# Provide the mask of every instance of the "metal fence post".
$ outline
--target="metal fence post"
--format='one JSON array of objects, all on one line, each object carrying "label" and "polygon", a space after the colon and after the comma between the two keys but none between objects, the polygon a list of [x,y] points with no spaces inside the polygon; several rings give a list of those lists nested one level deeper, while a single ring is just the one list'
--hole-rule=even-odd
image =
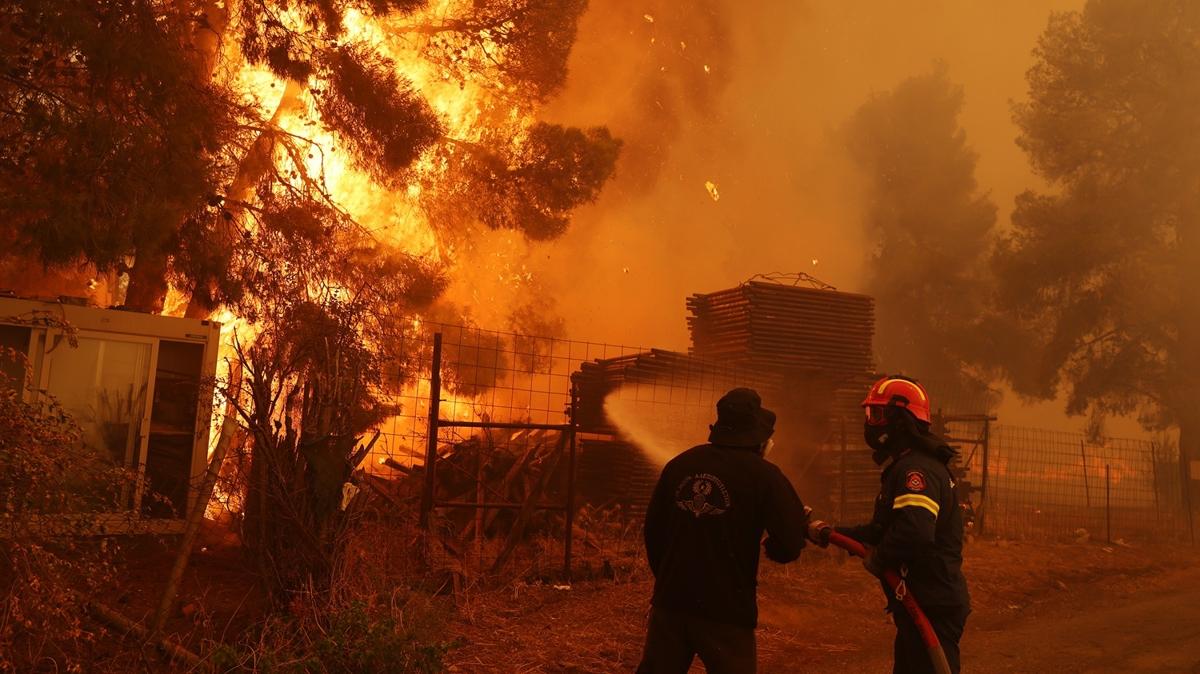
[{"label": "metal fence post", "polygon": [[1156,525],[1160,530],[1162,527],[1162,522],[1159,495],[1159,484],[1157,466],[1156,443],[1152,442],[1150,447],[1152,475],[1152,485],[1156,517]]},{"label": "metal fence post", "polygon": [[1111,533],[1111,487],[1110,464],[1105,464],[1105,505],[1106,527],[1106,541],[1111,544],[1112,540]]},{"label": "metal fence post", "polygon": [[[475,501],[480,506],[475,509],[474,518],[474,543],[476,560],[481,569],[483,565],[483,533],[486,509],[481,505],[485,502],[484,479],[484,447],[490,445],[490,433],[488,429],[482,429],[483,436],[489,440],[488,442],[480,442],[476,450],[475,493]],[[485,414],[484,421],[488,420]]]},{"label": "metal fence post", "polygon": [[[1090,493],[1088,482],[1085,447],[1085,441],[1081,439],[1080,442],[1080,451],[1083,469],[1083,476],[1085,496],[1086,504],[1089,509],[1091,508]],[[1089,513],[1089,520],[1090,518],[1090,511]]]},{"label": "metal fence post", "polygon": [[847,484],[847,453],[848,445],[847,438],[846,421],[844,416],[840,418],[840,478],[839,522],[846,522],[846,505],[848,489]]},{"label": "metal fence post", "polygon": [[982,458],[979,510],[976,517],[979,525],[978,531],[980,536],[984,536],[985,528],[985,519],[989,501],[988,483],[989,473],[990,431],[990,419],[983,419]]},{"label": "metal fence post", "polygon": [[422,493],[420,516],[420,525],[422,529],[428,529],[434,502],[435,475],[437,459],[439,418],[440,412],[441,378],[442,333],[438,332],[433,335],[433,349],[431,369],[429,410],[427,440],[425,463],[424,486]]},{"label": "metal fence post", "polygon": [[1195,536],[1193,512],[1192,508],[1191,487],[1189,465],[1188,459],[1181,445],[1178,452],[1180,469],[1179,475],[1182,505],[1185,511],[1188,527],[1190,541],[1193,546],[1195,543]]},{"label": "metal fence post", "polygon": [[570,400],[568,425],[570,426],[569,448],[567,474],[564,544],[564,575],[567,582],[571,582],[572,570],[573,528],[575,510],[576,462],[577,440],[577,407],[578,395],[573,385],[570,392]]}]

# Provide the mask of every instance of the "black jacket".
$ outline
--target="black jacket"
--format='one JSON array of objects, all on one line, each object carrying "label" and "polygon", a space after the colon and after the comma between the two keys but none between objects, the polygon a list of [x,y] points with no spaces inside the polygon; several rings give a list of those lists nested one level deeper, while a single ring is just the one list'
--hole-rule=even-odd
[{"label": "black jacket", "polygon": [[656,580],[652,602],[656,606],[686,612],[709,620],[754,628],[757,622],[756,588],[760,546],[765,528],[769,536],[765,544],[767,557],[782,564],[796,559],[805,543],[806,521],[802,502],[782,472],[751,449],[733,448],[707,444],[689,449],[665,465],[646,513],[645,540],[648,559]]},{"label": "black jacket", "polygon": [[[837,527],[839,532],[874,547],[874,553],[881,566],[900,571],[905,577],[907,587],[922,607],[969,607],[969,595],[962,569],[963,519],[956,488],[947,464],[953,453],[939,440],[930,436],[913,449],[900,456],[881,473],[882,486],[875,503],[873,520],[868,524],[855,527]],[[899,605],[885,584],[884,591],[893,610]]]}]

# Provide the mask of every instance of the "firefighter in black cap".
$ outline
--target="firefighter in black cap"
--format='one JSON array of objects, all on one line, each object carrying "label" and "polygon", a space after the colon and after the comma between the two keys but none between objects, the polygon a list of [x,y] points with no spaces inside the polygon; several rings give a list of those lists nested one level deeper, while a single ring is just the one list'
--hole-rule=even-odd
[{"label": "firefighter in black cap", "polygon": [[764,459],[770,446],[776,418],[753,389],[740,388],[729,391],[717,404],[717,422],[710,426],[709,443],[692,448],[666,463],[647,510],[644,533],[648,560],[656,579],[643,657],[638,674],[685,674],[697,654],[710,674],[753,673],[756,668],[755,629],[757,622],[756,587],[761,543],[769,559],[783,564],[797,559],[805,543],[807,519],[801,499],[778,467]]},{"label": "firefighter in black cap", "polygon": [[[970,610],[967,586],[962,571],[963,517],[948,464],[955,452],[930,431],[931,409],[928,393],[917,381],[901,376],[890,376],[875,382],[863,403],[866,414],[864,434],[876,463],[883,466],[881,490],[876,500],[871,523],[835,530],[872,547],[863,565],[878,578],[888,569],[897,571],[904,581],[904,591],[911,593],[928,618],[940,642],[952,673],[960,670],[959,642]],[[916,625],[886,583],[884,589],[897,632],[894,644],[894,674],[918,674],[936,671]],[[810,537],[820,545],[828,544],[830,525],[815,520],[810,526]]]}]

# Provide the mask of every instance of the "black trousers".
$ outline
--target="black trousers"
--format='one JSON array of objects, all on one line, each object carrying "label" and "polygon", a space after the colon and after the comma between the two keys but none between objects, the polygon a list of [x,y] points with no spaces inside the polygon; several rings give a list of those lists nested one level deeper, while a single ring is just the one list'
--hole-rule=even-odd
[{"label": "black trousers", "polygon": [[[928,651],[914,622],[902,606],[892,610],[893,620],[897,629],[894,645],[894,659],[893,674],[934,674],[935,671]],[[965,627],[966,620],[970,610],[965,607],[927,607],[924,611],[938,637],[951,670],[955,674],[960,673],[960,656],[959,643]]]},{"label": "black trousers", "polygon": [[754,674],[756,668],[755,629],[715,622],[677,611],[654,607],[651,611],[642,661],[637,670],[637,674],[686,674],[695,656],[699,656],[709,674]]}]

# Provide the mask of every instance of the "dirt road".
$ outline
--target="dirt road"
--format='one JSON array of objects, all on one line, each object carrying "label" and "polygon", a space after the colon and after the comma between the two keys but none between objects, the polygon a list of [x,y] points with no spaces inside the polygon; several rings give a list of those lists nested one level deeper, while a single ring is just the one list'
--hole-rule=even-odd
[{"label": "dirt road", "polygon": [[[1142,548],[996,541],[968,545],[966,566],[974,608],[963,643],[964,673],[1011,673],[1152,672],[1200,674],[1200,558],[1195,549],[1172,546]],[[451,627],[464,645],[449,656],[452,672],[578,674],[634,671],[641,652],[650,581],[643,578],[629,581],[580,583],[568,591],[549,586],[529,586],[508,596],[482,597],[472,603],[471,612]],[[857,563],[812,551],[803,563],[786,567],[765,564],[760,573],[758,649],[760,673],[889,673],[893,628],[883,611],[883,595]]]},{"label": "dirt road", "polygon": [[[1200,570],[1176,575],[1146,592],[1122,587],[1107,595],[1101,586],[1091,587],[1064,602],[1058,600],[1019,609],[1004,617],[989,616],[969,622],[963,642],[964,672],[983,674],[1049,672],[1056,674],[1104,672],[1139,672],[1200,674]],[[877,641],[846,644],[844,655],[827,659],[816,656],[814,666],[804,671],[821,672],[847,671],[847,667],[864,672],[890,672],[888,653],[891,635],[889,627],[876,622],[867,629]],[[767,664],[765,671],[772,671],[786,661],[786,656]]]},{"label": "dirt road", "polygon": [[1179,580],[1184,587],[1158,590],[1119,599],[1098,597],[1095,605],[1073,610],[1069,609],[1020,621],[1004,630],[973,629],[965,636],[963,647],[968,656],[969,671],[978,672],[1182,672],[1200,674],[1200,573]]}]

